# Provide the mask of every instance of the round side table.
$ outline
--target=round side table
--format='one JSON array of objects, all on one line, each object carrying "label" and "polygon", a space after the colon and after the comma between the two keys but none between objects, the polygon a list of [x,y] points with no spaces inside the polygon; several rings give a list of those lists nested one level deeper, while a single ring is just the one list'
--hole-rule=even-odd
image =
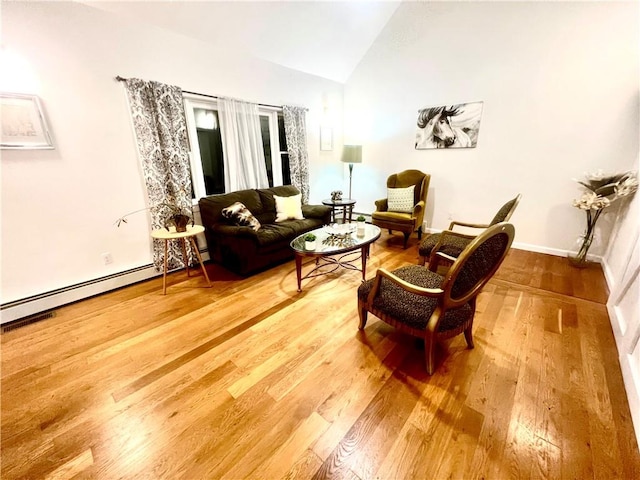
[{"label": "round side table", "polygon": [[332,207],[331,214],[331,222],[335,224],[336,214],[336,210],[342,208],[343,218],[343,222],[341,223],[346,223],[347,217],[350,224],[351,222],[353,208],[356,202],[356,199],[344,199],[335,201],[331,199],[326,199],[322,200],[322,204],[328,206]]},{"label": "round side table", "polygon": [[195,238],[196,235],[204,232],[204,227],[201,225],[195,225],[191,226],[187,226],[187,232],[176,232],[174,226],[168,231],[165,229],[156,229],[151,232],[151,238],[164,240],[164,258],[163,281],[163,294],[166,295],[166,278],[168,266],[167,267],[168,240],[180,240],[182,248],[184,262],[186,267],[187,276],[190,276],[189,271],[188,257],[186,251],[186,241],[188,240],[195,252],[205,278],[209,287],[211,287],[210,281],[202,260]]}]

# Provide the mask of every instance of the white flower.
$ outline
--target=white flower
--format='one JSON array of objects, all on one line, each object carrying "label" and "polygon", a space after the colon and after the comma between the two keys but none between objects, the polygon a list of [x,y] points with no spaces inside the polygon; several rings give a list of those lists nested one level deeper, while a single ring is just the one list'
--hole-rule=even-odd
[{"label": "white flower", "polygon": [[635,192],[638,188],[639,183],[637,179],[634,174],[629,174],[623,181],[619,183],[614,187],[615,191],[616,197],[623,197],[631,194]]},{"label": "white flower", "polygon": [[639,185],[635,172],[628,172],[613,175],[605,173],[600,169],[591,173],[585,173],[586,182],[576,181],[586,189],[581,198],[573,201],[573,206],[585,210],[601,210],[608,207],[619,198],[630,195],[636,191]]},{"label": "white flower", "polygon": [[600,210],[605,208],[610,205],[610,200],[605,197],[601,197],[593,192],[584,192],[580,199],[574,199],[573,206],[577,207],[583,210]]},{"label": "white flower", "polygon": [[590,172],[584,172],[584,177],[589,181],[598,181],[603,179],[608,176],[602,169],[598,169],[597,171],[589,173]]}]

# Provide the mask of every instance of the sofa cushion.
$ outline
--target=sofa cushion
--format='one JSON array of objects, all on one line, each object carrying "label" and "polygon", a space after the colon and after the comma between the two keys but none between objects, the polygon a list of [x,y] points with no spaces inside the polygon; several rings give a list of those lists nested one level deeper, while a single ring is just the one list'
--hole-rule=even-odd
[{"label": "sofa cushion", "polygon": [[222,214],[222,210],[236,202],[241,202],[255,217],[259,219],[264,210],[263,205],[261,201],[261,197],[256,190],[243,190],[241,191],[204,197],[199,200],[200,211],[205,227],[208,223],[210,225],[225,220]]},{"label": "sofa cushion", "polygon": [[275,222],[277,223],[293,219],[303,219],[301,199],[301,194],[284,197],[274,195],[276,210],[276,215]]},{"label": "sofa cushion", "polygon": [[247,226],[256,231],[260,229],[261,225],[260,223],[243,203],[239,202],[236,202],[222,210],[222,216],[237,226]]},{"label": "sofa cushion", "polygon": [[296,195],[301,193],[294,185],[284,185],[262,189],[258,189],[256,193],[260,196],[260,201],[263,207],[263,212],[273,212],[275,220],[275,213],[276,209],[274,196],[286,197]]},{"label": "sofa cushion", "polygon": [[280,223],[268,224],[263,225],[261,229],[255,234],[259,245],[263,247],[280,242],[285,242],[288,249],[289,243],[297,236],[321,226],[319,219],[302,219],[300,220],[288,220]]}]

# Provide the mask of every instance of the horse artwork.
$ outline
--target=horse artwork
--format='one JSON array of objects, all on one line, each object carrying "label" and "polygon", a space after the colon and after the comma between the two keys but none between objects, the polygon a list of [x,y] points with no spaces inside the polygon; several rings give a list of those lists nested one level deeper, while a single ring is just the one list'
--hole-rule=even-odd
[{"label": "horse artwork", "polygon": [[416,136],[415,149],[450,148],[474,148],[477,142],[481,116],[482,112],[483,102],[432,107],[419,110],[417,124],[418,128]]}]

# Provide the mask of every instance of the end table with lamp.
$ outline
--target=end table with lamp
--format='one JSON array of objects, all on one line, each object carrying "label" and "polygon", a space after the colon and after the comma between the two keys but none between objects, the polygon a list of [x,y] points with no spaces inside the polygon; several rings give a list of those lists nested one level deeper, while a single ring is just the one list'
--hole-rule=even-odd
[{"label": "end table with lamp", "polygon": [[173,226],[170,230],[162,229],[156,229],[151,232],[151,238],[164,240],[164,258],[163,281],[163,294],[166,295],[166,278],[168,267],[167,263],[168,245],[168,240],[180,240],[182,248],[184,262],[186,267],[187,276],[190,276],[189,271],[188,257],[186,251],[186,241],[188,240],[193,249],[200,264],[203,273],[209,287],[211,287],[210,281],[202,260],[197,244],[195,240],[195,236],[204,232],[204,227],[200,225],[187,226],[185,232],[177,232]]}]

